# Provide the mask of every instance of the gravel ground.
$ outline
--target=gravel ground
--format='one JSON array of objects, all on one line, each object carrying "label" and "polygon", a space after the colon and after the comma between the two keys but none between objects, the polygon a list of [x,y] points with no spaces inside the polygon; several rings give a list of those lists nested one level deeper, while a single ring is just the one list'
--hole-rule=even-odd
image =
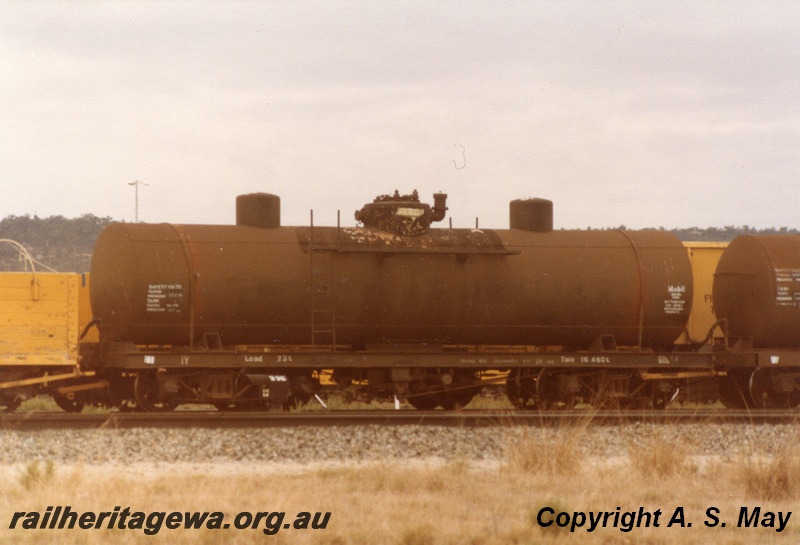
[{"label": "gravel ground", "polygon": [[769,425],[705,424],[658,425],[650,424],[630,424],[616,427],[592,426],[585,428],[540,428],[511,426],[496,428],[459,428],[428,426],[391,427],[371,426],[354,426],[315,428],[273,428],[260,430],[158,429],[31,431],[0,431],[0,464],[22,464],[37,460],[68,464],[160,463],[290,462],[294,463],[423,459],[427,458],[501,461],[507,449],[522,441],[534,446],[541,442],[544,449],[551,442],[569,439],[589,456],[610,457],[624,456],[632,445],[650,444],[654,436],[669,442],[689,444],[692,454],[700,456],[731,456],[755,453],[770,453],[798,442],[800,427],[790,424]]}]

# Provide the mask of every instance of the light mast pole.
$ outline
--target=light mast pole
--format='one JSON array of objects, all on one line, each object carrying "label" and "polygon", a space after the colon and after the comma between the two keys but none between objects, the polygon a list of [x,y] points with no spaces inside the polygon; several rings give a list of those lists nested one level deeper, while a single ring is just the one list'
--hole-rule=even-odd
[{"label": "light mast pole", "polygon": [[146,182],[141,182],[143,181],[136,181],[127,183],[130,186],[135,186],[135,223],[139,222],[138,218],[139,198],[138,196],[139,192],[139,185],[150,185]]}]

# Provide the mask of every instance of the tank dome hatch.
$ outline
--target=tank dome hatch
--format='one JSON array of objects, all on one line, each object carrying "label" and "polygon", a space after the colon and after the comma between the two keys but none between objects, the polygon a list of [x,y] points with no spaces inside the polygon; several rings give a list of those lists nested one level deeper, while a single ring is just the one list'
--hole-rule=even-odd
[{"label": "tank dome hatch", "polygon": [[510,203],[510,229],[520,229],[533,232],[545,233],[553,231],[553,202],[547,199],[535,198],[530,199],[524,199],[512,200]]},{"label": "tank dome hatch", "polygon": [[265,193],[254,193],[250,194],[240,195],[236,197],[236,224],[240,226],[245,226],[263,228],[271,228],[280,227],[281,218],[280,203],[280,197],[276,195]]},{"label": "tank dome hatch", "polygon": [[400,236],[417,236],[425,234],[429,231],[431,223],[443,220],[447,210],[446,203],[447,195],[443,193],[434,194],[434,206],[420,202],[418,193],[415,189],[410,195],[400,195],[397,189],[393,195],[383,195],[376,197],[372,203],[367,204],[361,209],[355,212],[355,219],[360,222],[366,227],[390,232]]}]

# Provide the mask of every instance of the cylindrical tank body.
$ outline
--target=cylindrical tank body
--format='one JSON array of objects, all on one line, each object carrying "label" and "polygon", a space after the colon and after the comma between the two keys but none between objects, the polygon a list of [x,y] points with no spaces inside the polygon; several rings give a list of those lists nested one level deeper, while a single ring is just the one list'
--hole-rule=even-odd
[{"label": "cylindrical tank body", "polygon": [[800,347],[800,235],[742,235],[733,240],[720,258],[715,274],[713,293],[715,313],[718,319],[727,319],[730,335],[737,337],[751,337],[755,347]]},{"label": "cylindrical tank body", "polygon": [[692,276],[686,251],[675,237],[663,231],[557,231],[538,233],[521,230],[434,229],[418,237],[402,237],[370,228],[288,227],[265,229],[242,226],[112,224],[99,235],[92,261],[92,304],[104,340],[122,340],[137,343],[185,345],[205,334],[219,334],[224,344],[309,344],[311,340],[312,292],[328,294],[334,307],[337,343],[361,346],[376,343],[516,344],[584,347],[602,335],[613,335],[618,345],[668,346],[685,328],[692,301]]}]

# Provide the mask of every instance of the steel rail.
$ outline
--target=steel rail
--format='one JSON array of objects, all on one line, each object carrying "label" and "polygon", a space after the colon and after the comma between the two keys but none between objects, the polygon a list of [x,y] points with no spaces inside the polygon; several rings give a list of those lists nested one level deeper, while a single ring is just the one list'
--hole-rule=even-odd
[{"label": "steel rail", "polygon": [[282,412],[251,412],[181,411],[158,413],[142,413],[114,412],[103,414],[80,414],[56,412],[24,412],[1,415],[1,430],[82,429],[183,428],[251,428],[353,426],[359,425],[390,426],[508,427],[517,426],[614,426],[637,422],[664,425],[678,425],[702,422],[752,424],[800,423],[800,411],[755,410],[751,411],[708,410],[624,411],[594,411],[590,410],[564,411],[494,411],[472,410],[454,411],[380,410],[366,411],[344,410],[346,411]]}]

